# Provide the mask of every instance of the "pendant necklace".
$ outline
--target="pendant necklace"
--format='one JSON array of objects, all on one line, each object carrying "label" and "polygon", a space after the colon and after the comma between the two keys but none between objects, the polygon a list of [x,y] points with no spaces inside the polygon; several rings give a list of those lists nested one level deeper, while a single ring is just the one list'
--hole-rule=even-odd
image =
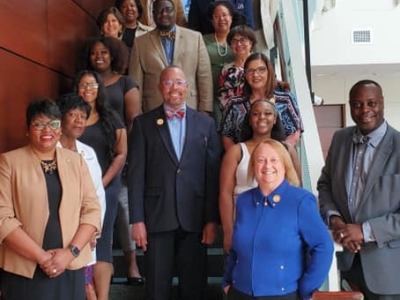
[{"label": "pendant necklace", "polygon": [[56,158],[54,158],[50,161],[46,161],[41,159],[36,153],[36,152],[32,150],[32,151],[34,154],[39,160],[41,167],[46,174],[53,174],[53,171],[57,170],[57,162]]},{"label": "pendant necklace", "polygon": [[218,40],[216,36],[216,34],[214,34],[214,38],[217,45],[217,50],[218,54],[222,57],[226,56],[228,51],[228,47],[226,43],[225,44],[225,45],[219,43]]},{"label": "pendant necklace", "polygon": [[42,160],[41,159],[40,164],[44,172],[51,175],[57,168],[57,163],[56,159],[51,160],[53,161],[47,162]]}]

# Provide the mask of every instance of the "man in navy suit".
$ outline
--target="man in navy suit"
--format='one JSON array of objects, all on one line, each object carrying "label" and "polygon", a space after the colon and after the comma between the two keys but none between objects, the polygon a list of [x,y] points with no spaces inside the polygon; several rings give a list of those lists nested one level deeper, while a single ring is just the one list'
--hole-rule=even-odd
[{"label": "man in navy suit", "polygon": [[218,189],[221,147],[215,124],[210,116],[187,107],[185,100],[188,85],[185,75],[179,67],[169,66],[161,72],[158,87],[163,99],[162,105],[136,118],[129,141],[128,191],[133,240],[145,250],[147,271],[146,293],[149,300],[168,300],[174,272],[176,268],[179,281],[180,300],[201,300],[206,282],[206,246],[214,241],[219,217],[218,208]]},{"label": "man in navy suit", "polygon": [[322,173],[317,186],[319,194],[320,210],[332,230],[335,241],[343,246],[344,250],[338,254],[338,266],[342,273],[342,277],[358,288],[368,300],[400,300],[400,280],[398,276],[400,268],[400,133],[391,127],[384,119],[384,100],[381,87],[377,82],[370,80],[363,80],[356,83],[351,89],[349,95],[349,102],[352,118],[356,125],[338,131],[334,135]]}]

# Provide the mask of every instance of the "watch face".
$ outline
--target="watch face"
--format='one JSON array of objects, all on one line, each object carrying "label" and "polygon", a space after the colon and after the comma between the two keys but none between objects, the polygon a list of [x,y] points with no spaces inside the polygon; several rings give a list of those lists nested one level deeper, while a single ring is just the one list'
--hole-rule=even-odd
[{"label": "watch face", "polygon": [[79,256],[80,252],[80,251],[77,247],[73,246],[70,246],[71,253],[76,257]]}]

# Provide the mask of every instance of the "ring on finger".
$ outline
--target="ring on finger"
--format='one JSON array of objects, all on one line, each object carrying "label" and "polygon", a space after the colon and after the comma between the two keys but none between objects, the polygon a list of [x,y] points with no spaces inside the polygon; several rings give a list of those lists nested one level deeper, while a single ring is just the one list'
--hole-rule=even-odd
[{"label": "ring on finger", "polygon": [[344,235],[341,231],[339,235],[341,237],[339,238],[344,238]]},{"label": "ring on finger", "polygon": [[57,273],[57,269],[54,268],[52,271],[53,274],[56,274]]}]

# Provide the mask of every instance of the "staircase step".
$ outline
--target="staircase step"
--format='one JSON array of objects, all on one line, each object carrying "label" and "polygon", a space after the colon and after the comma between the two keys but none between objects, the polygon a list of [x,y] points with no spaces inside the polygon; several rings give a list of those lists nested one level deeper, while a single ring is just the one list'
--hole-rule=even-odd
[{"label": "staircase step", "polygon": [[[209,277],[221,277],[224,263],[223,249],[219,248],[208,248],[207,253],[208,269],[208,273],[207,271]],[[113,252],[114,276],[114,281],[120,278],[124,279],[126,282],[126,263],[123,252],[118,249],[114,249]],[[137,253],[136,257],[138,266],[142,276],[146,277],[145,270],[145,263],[144,254],[141,249],[137,249],[136,252]]]},{"label": "staircase step", "polygon": [[[144,287],[136,287],[120,284],[112,284],[110,292],[110,300],[145,300],[145,296]],[[204,299],[209,300],[223,300],[222,291],[219,283],[209,283],[206,289]],[[171,300],[177,300],[177,286],[173,283],[171,294]],[[220,278],[215,278],[216,281],[220,281]]]}]

